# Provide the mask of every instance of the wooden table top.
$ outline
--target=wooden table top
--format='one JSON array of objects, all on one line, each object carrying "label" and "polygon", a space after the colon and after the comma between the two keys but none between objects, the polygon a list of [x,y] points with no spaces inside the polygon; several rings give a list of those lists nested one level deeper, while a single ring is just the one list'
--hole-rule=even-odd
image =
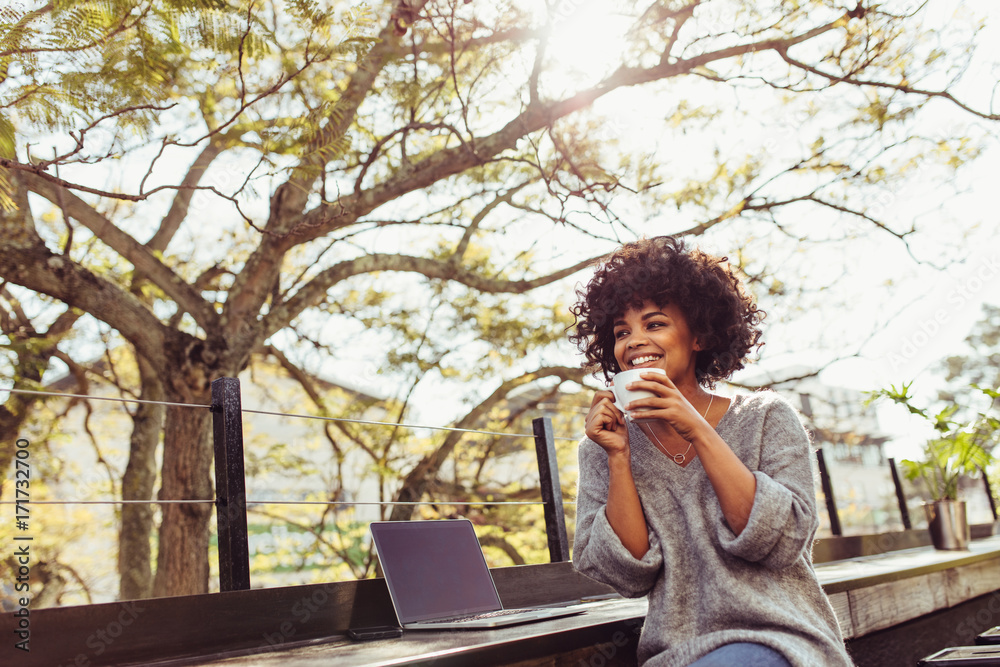
[{"label": "wooden table top", "polygon": [[153,664],[164,666],[197,665],[207,667],[328,667],[332,665],[349,665],[353,667],[385,667],[397,665],[433,664],[437,666],[474,664],[480,667],[511,664],[541,653],[554,653],[581,645],[589,645],[601,636],[596,630],[603,629],[611,640],[616,634],[638,636],[647,610],[647,599],[628,599],[616,598],[573,605],[586,613],[576,615],[487,630],[407,630],[398,638],[360,642],[355,642],[342,635],[294,644],[273,652],[252,654],[237,652],[204,660],[177,660]]},{"label": "wooden table top", "polygon": [[[595,630],[602,629],[615,638],[614,632],[638,635],[648,606],[645,599],[634,600],[615,598],[579,604],[584,614],[503,628],[457,631],[407,631],[399,638],[356,643],[342,635],[288,645],[280,650],[267,653],[236,652],[198,661],[170,661],[162,665],[200,665],[206,667],[273,667],[289,665],[296,667],[315,667],[339,664],[363,667],[426,664],[432,663],[436,666],[474,664],[481,667],[514,663],[542,653],[594,643]],[[817,576],[828,594],[845,593],[942,570],[958,568],[1000,558],[1000,535],[972,542],[968,552],[938,551],[928,546],[816,565]],[[842,625],[853,627],[852,617],[842,619]]]},{"label": "wooden table top", "polygon": [[828,594],[851,590],[913,577],[927,573],[969,565],[987,560],[1000,558],[1000,535],[970,542],[968,551],[949,551],[937,550],[932,547],[920,547],[818,564],[814,566],[819,580]]},{"label": "wooden table top", "polygon": [[[453,631],[408,631],[398,639],[354,643],[345,635],[348,627],[391,624],[395,619],[384,580],[361,580],[267,589],[31,610],[31,654],[13,653],[12,642],[0,647],[0,664],[15,663],[24,667],[135,665],[192,665],[250,667],[333,665],[476,665],[531,665],[543,657],[578,652],[585,658],[620,645],[619,658],[632,650],[647,609],[646,600],[606,599],[586,602],[579,615],[496,629]],[[815,569],[847,637],[859,637],[1000,589],[1000,535],[974,540],[966,552],[937,551],[931,547],[919,547],[818,564]],[[611,593],[611,589],[576,572],[570,562],[498,568],[492,572],[505,607],[522,607],[549,603],[572,604]],[[18,618],[0,614],[0,634],[9,635],[17,628]]]}]

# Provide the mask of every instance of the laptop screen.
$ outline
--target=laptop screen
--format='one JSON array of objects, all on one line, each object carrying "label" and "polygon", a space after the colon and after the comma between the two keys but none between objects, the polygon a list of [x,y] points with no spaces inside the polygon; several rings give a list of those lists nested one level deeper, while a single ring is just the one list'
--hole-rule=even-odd
[{"label": "laptop screen", "polygon": [[497,610],[503,608],[472,525],[468,520],[426,521],[372,522],[371,529],[378,555],[395,608],[401,624]]}]

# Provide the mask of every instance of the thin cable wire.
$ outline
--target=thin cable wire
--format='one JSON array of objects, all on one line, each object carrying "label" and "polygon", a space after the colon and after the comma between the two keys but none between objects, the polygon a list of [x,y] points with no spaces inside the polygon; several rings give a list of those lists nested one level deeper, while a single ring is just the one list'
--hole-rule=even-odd
[{"label": "thin cable wire", "polygon": [[10,388],[0,390],[12,393],[54,396],[61,397],[81,398],[117,402],[149,404],[182,407],[187,407],[211,409],[211,405],[193,404],[127,398],[113,397],[106,397],[74,394],[58,392],[48,392]]},{"label": "thin cable wire", "polygon": [[[509,437],[520,437],[533,438],[535,434],[521,434],[458,428],[456,427],[434,426],[400,423],[392,423],[369,420],[329,417],[290,413],[283,413],[249,409],[243,409],[241,412],[274,416],[281,416],[330,421],[336,421],[352,423],[434,430],[450,431]],[[555,437],[556,440],[568,440],[576,442],[575,438],[561,437]]]},{"label": "thin cable wire", "polygon": [[[242,409],[242,413],[248,413],[275,416],[374,425],[470,433],[508,437],[518,437],[533,438],[535,434],[527,434],[509,433],[441,426],[434,426],[400,423],[395,423],[345,418],[329,417],[291,413],[286,413],[249,409]],[[82,398],[115,402],[149,404],[182,407],[200,408],[211,409],[212,405],[193,404],[114,397],[107,397],[9,388],[0,390],[12,393],[52,396],[67,398]],[[554,440],[577,442],[577,438],[555,436]]]},{"label": "thin cable wire", "polygon": [[274,504],[279,505],[346,505],[350,506],[363,505],[392,506],[398,505],[405,506],[431,505],[542,505],[545,501],[464,501],[458,500],[412,501],[354,501],[350,502],[330,501],[281,501],[259,500],[247,500],[246,505]]},{"label": "thin cable wire", "polygon": [[217,501],[213,499],[203,499],[199,500],[112,500],[108,501],[88,500],[45,500],[41,501],[29,500],[0,501],[1,504],[37,505],[48,504],[52,505],[69,504],[100,505],[142,504],[213,504]]},{"label": "thin cable wire", "polygon": [[[301,501],[275,500],[255,500],[247,499],[245,505],[346,505],[350,506],[369,505],[385,506],[448,505],[543,505],[545,501],[478,501],[456,500],[406,501]],[[108,501],[88,500],[4,501],[0,501],[0,505],[9,504],[32,505],[110,505],[133,504],[215,504],[216,500],[208,499],[199,500],[112,500]],[[575,504],[575,501],[564,501],[563,504]]]}]

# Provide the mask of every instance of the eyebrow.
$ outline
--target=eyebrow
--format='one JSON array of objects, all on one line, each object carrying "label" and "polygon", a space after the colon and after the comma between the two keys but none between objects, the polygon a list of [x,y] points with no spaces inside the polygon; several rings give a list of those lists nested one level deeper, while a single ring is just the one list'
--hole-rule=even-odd
[{"label": "eyebrow", "polygon": [[[663,312],[659,311],[652,311],[642,315],[641,320],[645,321],[649,319],[658,315],[669,318],[669,315]],[[613,327],[623,326],[627,324],[623,319],[619,319],[613,323]]]}]

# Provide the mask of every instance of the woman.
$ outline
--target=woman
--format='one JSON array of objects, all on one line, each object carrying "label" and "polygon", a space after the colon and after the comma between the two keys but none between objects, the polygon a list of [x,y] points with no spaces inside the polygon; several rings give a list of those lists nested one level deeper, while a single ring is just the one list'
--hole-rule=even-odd
[{"label": "woman", "polygon": [[[725,260],[692,249],[668,236],[626,244],[601,265],[573,308],[577,327],[571,339],[581,347],[589,366],[609,379],[625,369],[659,368],[667,373],[645,373],[627,388],[652,392],[654,396],[617,406],[611,390],[595,393],[579,451],[580,468],[574,562],[578,570],[629,597],[649,596],[649,609],[638,647],[638,661],[646,666],[739,665],[814,667],[851,665],[834,612],[819,584],[811,564],[812,541],[818,525],[808,437],[791,406],[771,391],[727,398],[709,393],[716,381],[729,377],[758,345],[762,315]],[[642,408],[642,422],[626,416]]]}]

